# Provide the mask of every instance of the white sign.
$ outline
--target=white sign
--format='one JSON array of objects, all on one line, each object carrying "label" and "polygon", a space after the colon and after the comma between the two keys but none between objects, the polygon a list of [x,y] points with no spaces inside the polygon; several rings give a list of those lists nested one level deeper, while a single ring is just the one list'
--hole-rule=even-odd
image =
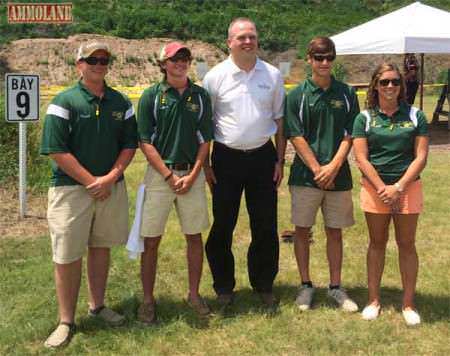
[{"label": "white sign", "polygon": [[291,62],[280,62],[279,65],[279,69],[281,73],[284,78],[289,77],[291,68]]},{"label": "white sign", "polygon": [[29,74],[10,74],[6,74],[6,121],[10,122],[33,121],[39,121],[39,75]]},{"label": "white sign", "polygon": [[199,80],[203,80],[203,79],[208,71],[208,66],[206,62],[197,62],[196,64],[196,68],[197,76]]}]

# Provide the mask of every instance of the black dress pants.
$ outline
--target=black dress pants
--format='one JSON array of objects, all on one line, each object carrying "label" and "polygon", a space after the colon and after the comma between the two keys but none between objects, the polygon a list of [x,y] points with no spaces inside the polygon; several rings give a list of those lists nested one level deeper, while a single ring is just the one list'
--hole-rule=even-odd
[{"label": "black dress pants", "polygon": [[212,165],[217,181],[213,188],[213,213],[214,221],[206,245],[206,253],[214,282],[213,287],[217,294],[228,294],[232,292],[235,286],[234,265],[234,259],[232,251],[232,236],[237,221],[242,193],[244,190],[247,208],[250,220],[251,240],[247,255],[248,273],[251,286],[257,292],[270,292],[278,270],[279,248],[277,232],[277,194],[276,185],[273,181],[274,168],[277,155],[271,140],[258,149],[248,152],[232,149],[222,144],[215,142],[213,147],[212,160]]},{"label": "black dress pants", "polygon": [[414,103],[417,91],[418,91],[419,83],[417,80],[412,80],[414,81],[407,81],[405,82],[406,86],[406,100],[409,105],[413,105]]}]

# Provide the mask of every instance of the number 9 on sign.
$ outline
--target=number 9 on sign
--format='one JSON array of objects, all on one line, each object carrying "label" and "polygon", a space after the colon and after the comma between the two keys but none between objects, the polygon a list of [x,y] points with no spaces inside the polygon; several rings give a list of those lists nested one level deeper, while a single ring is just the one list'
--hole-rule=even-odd
[{"label": "number 9 on sign", "polygon": [[19,110],[17,110],[17,115],[23,119],[29,116],[30,112],[30,97],[28,93],[26,92],[20,91],[22,92],[17,93],[16,99],[16,103]]}]

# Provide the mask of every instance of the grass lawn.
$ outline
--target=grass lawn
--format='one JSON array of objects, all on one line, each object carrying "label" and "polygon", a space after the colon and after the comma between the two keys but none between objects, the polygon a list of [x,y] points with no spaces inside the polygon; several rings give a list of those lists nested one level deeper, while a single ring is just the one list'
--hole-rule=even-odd
[{"label": "grass lawn", "polygon": [[[275,293],[282,299],[278,313],[270,313],[262,308],[258,299],[249,288],[246,267],[246,254],[250,236],[245,204],[241,207],[241,213],[235,233],[233,249],[236,257],[237,296],[234,308],[227,314],[216,313],[209,321],[201,321],[187,307],[183,300],[187,293],[187,271],[185,257],[185,244],[174,213],[171,217],[160,250],[156,292],[160,324],[151,328],[143,328],[136,321],[136,310],[141,297],[138,261],[129,260],[124,248],[114,249],[107,295],[108,305],[125,314],[128,321],[124,327],[113,329],[87,318],[87,290],[84,281],[80,293],[76,321],[79,328],[71,343],[62,353],[71,355],[86,354],[199,355],[292,354],[428,354],[450,354],[450,252],[448,241],[450,228],[449,211],[450,152],[432,152],[423,176],[426,208],[419,221],[417,239],[420,267],[417,289],[417,305],[423,320],[422,325],[416,328],[406,328],[401,315],[401,286],[396,247],[392,235],[388,246],[382,292],[383,311],[380,318],[373,322],[362,321],[360,314],[347,315],[336,309],[326,297],[328,274],[321,218],[314,230],[314,242],[311,252],[311,268],[313,280],[318,287],[313,311],[301,313],[294,304],[299,279],[292,244],[280,243],[280,269],[275,285]],[[0,355],[47,354],[42,344],[57,322],[57,312],[49,236],[36,238],[0,238]],[[364,306],[367,296],[365,258],[367,243],[367,229],[358,203],[359,173],[354,169],[354,196],[356,225],[345,232],[343,283],[360,307]],[[126,173],[130,198],[130,215],[134,216],[134,203],[136,188],[142,179],[146,164],[143,154],[138,154]],[[279,231],[290,229],[290,199],[285,180],[279,192]],[[201,291],[212,307],[216,307],[209,269],[205,261]],[[430,120],[436,101],[436,97],[426,96],[425,110]],[[42,118],[47,105],[43,103]]]},{"label": "grass lawn", "polygon": [[[128,259],[124,248],[114,249],[107,296],[108,304],[126,315],[127,322],[124,327],[111,329],[86,317],[87,308],[86,285],[82,283],[76,320],[79,328],[64,354],[222,355],[269,354],[408,354],[450,354],[450,250],[448,246],[450,223],[448,218],[450,173],[448,169],[450,153],[433,152],[423,176],[426,208],[419,222],[417,245],[420,261],[420,272],[417,290],[417,305],[424,322],[417,328],[407,328],[400,313],[401,288],[396,247],[392,237],[388,245],[382,291],[383,312],[378,320],[373,322],[363,321],[359,313],[350,315],[337,310],[326,297],[328,275],[321,219],[314,231],[311,264],[313,280],[319,286],[313,310],[302,314],[294,304],[299,278],[291,244],[281,242],[280,257],[280,270],[275,285],[275,292],[281,299],[279,311],[271,314],[262,308],[258,299],[250,290],[246,270],[246,253],[249,241],[248,219],[243,205],[235,236],[233,248],[236,258],[237,295],[234,308],[227,314],[218,313],[206,321],[201,321],[188,309],[183,301],[187,292],[187,275],[185,257],[185,243],[173,214],[160,248],[159,269],[156,286],[160,324],[155,327],[143,328],[136,320],[136,311],[141,295],[139,279],[139,263]],[[56,305],[49,237],[44,236],[34,239],[0,239],[0,354],[46,354],[42,343],[56,324]],[[364,306],[367,296],[365,258],[367,242],[367,229],[358,205],[359,184],[355,184],[354,194],[356,225],[345,232],[343,283],[360,307]],[[130,199],[134,205],[135,189],[144,175],[145,159],[139,154],[127,172]],[[279,231],[292,227],[289,221],[289,195],[285,183],[279,192]],[[213,308],[216,307],[208,266],[205,262],[201,291]],[[353,177],[360,177],[355,169]]]}]

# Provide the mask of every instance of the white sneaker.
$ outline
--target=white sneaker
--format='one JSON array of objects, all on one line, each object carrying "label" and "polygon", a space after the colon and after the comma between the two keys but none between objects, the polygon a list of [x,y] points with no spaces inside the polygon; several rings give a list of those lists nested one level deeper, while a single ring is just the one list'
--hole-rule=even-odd
[{"label": "white sneaker", "polygon": [[296,299],[295,302],[298,306],[300,310],[305,311],[311,308],[313,296],[316,288],[303,285],[301,285]]},{"label": "white sneaker", "polygon": [[348,296],[346,292],[343,288],[338,288],[340,289],[328,289],[328,296],[332,298],[338,304],[340,308],[347,312],[354,312],[358,311],[358,307],[356,303]]},{"label": "white sneaker", "polygon": [[403,309],[402,312],[404,318],[406,323],[408,326],[412,326],[417,325],[421,323],[421,319],[420,316],[415,310],[411,309]]},{"label": "white sneaker", "polygon": [[365,307],[362,312],[362,318],[365,320],[374,320],[378,318],[380,311],[381,307],[378,303],[378,305],[370,304]]}]

